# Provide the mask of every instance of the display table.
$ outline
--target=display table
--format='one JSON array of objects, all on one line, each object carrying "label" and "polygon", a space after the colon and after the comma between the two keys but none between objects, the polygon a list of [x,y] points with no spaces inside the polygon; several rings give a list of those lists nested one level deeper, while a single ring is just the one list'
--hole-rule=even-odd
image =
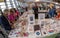
[{"label": "display table", "polygon": [[[26,24],[25,24],[26,26],[23,26],[21,23],[24,21],[20,21],[18,23],[15,23],[16,26],[16,28],[10,32],[9,36],[8,36],[9,38],[37,38],[38,37],[40,38],[41,37],[49,36],[60,32],[59,28],[60,29],[60,24],[59,24],[60,23],[60,20],[55,20],[55,19],[43,19],[43,20],[37,20],[35,21],[35,26],[37,21],[39,25],[41,21],[44,21],[44,22],[42,22],[44,25],[41,26],[40,24],[40,30],[34,31],[34,28],[32,29],[32,31],[31,30],[29,31],[28,29],[31,27],[31,28],[34,27],[33,25],[30,26],[30,25],[28,25],[28,22],[25,20],[26,21]],[[41,35],[40,36],[38,32],[40,32]],[[24,27],[24,29],[21,28]],[[36,32],[38,35],[36,35]],[[25,32],[24,34],[23,32]],[[42,27],[43,26],[43,28]],[[24,30],[24,29],[26,29]],[[23,30],[21,31],[21,30]],[[31,32],[30,31],[31,31]],[[46,33],[45,33],[46,32]],[[23,33],[23,34],[22,33]]]}]

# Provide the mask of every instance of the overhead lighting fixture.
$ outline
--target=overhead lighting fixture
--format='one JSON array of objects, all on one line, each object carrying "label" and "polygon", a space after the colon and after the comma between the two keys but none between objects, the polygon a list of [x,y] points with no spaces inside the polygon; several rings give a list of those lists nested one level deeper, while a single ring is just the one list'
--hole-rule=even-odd
[{"label": "overhead lighting fixture", "polygon": [[35,2],[38,2],[40,0],[35,0]]},{"label": "overhead lighting fixture", "polygon": [[59,6],[56,6],[56,8],[60,8]]},{"label": "overhead lighting fixture", "polygon": [[59,3],[54,3],[57,4]]}]

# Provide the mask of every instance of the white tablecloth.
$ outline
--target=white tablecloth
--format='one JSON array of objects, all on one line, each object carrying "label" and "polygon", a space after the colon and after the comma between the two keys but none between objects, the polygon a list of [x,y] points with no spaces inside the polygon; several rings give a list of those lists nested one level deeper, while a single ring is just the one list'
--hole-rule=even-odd
[{"label": "white tablecloth", "polygon": [[[31,33],[31,34],[29,34],[28,36],[25,37],[21,37],[19,32],[21,32],[21,27],[20,28],[17,28],[13,30],[10,32],[9,36],[8,36],[9,38],[36,38],[36,37],[43,37],[43,36],[48,36],[48,35],[51,35],[56,33],[59,33],[60,31],[59,28],[60,28],[60,23],[59,23],[60,21],[59,20],[45,19],[45,21],[48,21],[52,26],[53,29],[55,28],[55,30],[57,30],[58,31],[51,34],[47,34],[47,35],[35,36],[35,33]],[[54,26],[54,23],[56,24],[56,27]],[[59,25],[59,28],[58,27],[57,25]],[[57,23],[58,23],[58,24]],[[19,24],[18,24],[19,25]],[[46,27],[47,27],[47,26]],[[53,27],[54,27],[54,28]],[[28,29],[28,28],[27,29]],[[41,31],[42,31],[42,30]]]}]

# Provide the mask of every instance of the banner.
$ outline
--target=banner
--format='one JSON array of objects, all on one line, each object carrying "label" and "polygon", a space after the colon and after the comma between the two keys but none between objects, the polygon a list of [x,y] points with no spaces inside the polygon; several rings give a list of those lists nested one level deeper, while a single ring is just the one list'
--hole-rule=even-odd
[{"label": "banner", "polygon": [[4,0],[0,0],[0,2],[4,2]]}]

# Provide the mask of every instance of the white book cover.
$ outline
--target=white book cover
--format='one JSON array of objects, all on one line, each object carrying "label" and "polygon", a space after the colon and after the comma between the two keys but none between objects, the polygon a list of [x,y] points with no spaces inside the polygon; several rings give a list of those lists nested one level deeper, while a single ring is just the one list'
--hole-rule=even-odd
[{"label": "white book cover", "polygon": [[46,29],[42,29],[41,32],[42,32],[42,36],[44,36],[48,35],[48,31]]},{"label": "white book cover", "polygon": [[45,19],[45,14],[44,13],[40,13],[39,15],[38,13],[38,19],[40,20]]},{"label": "white book cover", "polygon": [[28,21],[29,25],[34,25],[35,23],[35,18],[34,14],[29,14],[28,17]]},{"label": "white book cover", "polygon": [[28,33],[34,33],[34,29],[33,25],[28,25],[27,30]]}]

